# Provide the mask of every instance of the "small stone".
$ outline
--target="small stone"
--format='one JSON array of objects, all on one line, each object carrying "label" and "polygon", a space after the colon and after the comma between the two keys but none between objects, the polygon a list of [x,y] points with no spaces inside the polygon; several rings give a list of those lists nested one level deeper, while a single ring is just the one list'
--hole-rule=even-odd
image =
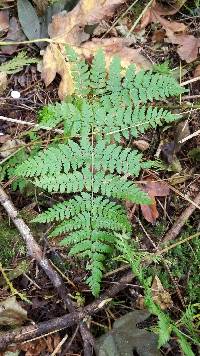
[{"label": "small stone", "polygon": [[21,95],[20,96],[20,92],[18,91],[13,90],[12,92],[11,90],[11,97],[15,99],[19,99]]},{"label": "small stone", "polygon": [[139,150],[144,151],[148,149],[149,149],[150,146],[148,142],[144,140],[134,140],[133,143],[133,145],[137,147]]}]

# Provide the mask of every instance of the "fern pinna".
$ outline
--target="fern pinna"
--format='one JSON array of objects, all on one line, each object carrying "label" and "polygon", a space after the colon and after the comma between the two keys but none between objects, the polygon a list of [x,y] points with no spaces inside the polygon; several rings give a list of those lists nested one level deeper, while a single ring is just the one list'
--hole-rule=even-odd
[{"label": "fern pinna", "polygon": [[131,226],[123,206],[120,202],[128,200],[136,203],[147,204],[151,202],[148,196],[143,192],[132,182],[133,177],[137,177],[142,169],[151,167],[152,161],[143,162],[141,154],[131,148],[125,148],[121,142],[123,138],[129,139],[152,127],[176,120],[177,116],[165,110],[147,104],[152,101],[166,98],[172,95],[178,95],[184,91],[171,76],[165,76],[142,70],[137,74],[133,65],[128,67],[123,77],[119,58],[113,58],[107,75],[104,53],[99,49],[90,68],[84,60],[79,59],[73,51],[68,49],[66,58],[70,63],[71,71],[74,81],[74,94],[64,102],[45,107],[39,114],[41,127],[54,127],[62,123],[64,127],[65,144],[54,144],[18,166],[16,170],[16,175],[34,179],[35,185],[50,192],[69,193],[72,197],[61,203],[57,204],[38,216],[34,221],[41,223],[55,221],[59,222],[57,226],[51,233],[52,237],[60,234],[64,237],[60,244],[70,247],[69,254],[81,256],[87,261],[86,267],[90,272],[87,282],[95,296],[99,294],[102,277],[106,258],[114,251],[116,240],[115,232],[131,235]]}]

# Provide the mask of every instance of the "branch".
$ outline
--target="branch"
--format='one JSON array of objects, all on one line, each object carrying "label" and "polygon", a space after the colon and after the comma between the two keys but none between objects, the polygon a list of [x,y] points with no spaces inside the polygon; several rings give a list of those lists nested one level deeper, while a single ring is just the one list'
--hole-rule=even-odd
[{"label": "branch", "polygon": [[193,204],[189,205],[182,213],[178,218],[174,224],[171,228],[166,234],[163,239],[162,244],[174,239],[177,237],[185,223],[192,214],[195,211],[196,207],[200,205],[200,193],[198,193],[198,194],[194,200]]},{"label": "branch", "polygon": [[84,319],[88,315],[93,315],[103,308],[110,300],[112,298],[119,292],[126,288],[129,283],[131,282],[134,277],[132,273],[133,272],[129,272],[122,276],[118,283],[112,286],[99,298],[92,303],[86,306],[82,311],[78,311],[73,313],[67,314],[61,317],[56,318],[43,322],[41,322],[36,325],[32,325],[16,329],[12,331],[0,334],[0,351],[4,350],[13,343],[18,344],[34,338],[40,337],[53,332],[73,326],[77,323]]},{"label": "branch", "polygon": [[[41,249],[35,240],[28,226],[27,226],[22,218],[18,217],[18,213],[16,209],[6,193],[0,185],[0,202],[7,212],[9,217],[10,217],[26,244],[29,255],[37,261],[37,262],[46,274],[52,283],[58,294],[60,296],[70,313],[75,313],[75,309],[73,304],[71,300],[68,295],[68,291],[66,287],[58,273],[53,269],[48,260],[43,254]],[[84,344],[84,348],[88,350],[90,344],[94,345],[94,340],[85,323],[80,324],[80,330],[83,340]],[[88,351],[86,355],[91,355],[92,353]]]}]

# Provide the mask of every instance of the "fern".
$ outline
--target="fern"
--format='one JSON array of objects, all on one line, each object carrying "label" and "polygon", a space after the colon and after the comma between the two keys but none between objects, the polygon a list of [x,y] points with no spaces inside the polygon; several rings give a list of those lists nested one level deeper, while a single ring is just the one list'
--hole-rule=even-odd
[{"label": "fern", "polygon": [[138,204],[151,204],[150,198],[133,183],[133,178],[139,176],[141,169],[150,168],[154,163],[150,161],[144,162],[141,154],[131,148],[125,148],[121,143],[122,137],[129,139],[150,128],[155,128],[165,122],[171,122],[180,117],[166,110],[151,106],[151,100],[160,100],[171,95],[178,95],[184,91],[173,78],[145,71],[136,73],[133,65],[129,66],[123,79],[121,75],[121,66],[119,58],[114,58],[110,65],[109,73],[107,76],[104,54],[100,50],[96,55],[90,67],[85,61],[78,58],[75,52],[67,47],[67,59],[70,63],[71,70],[74,80],[75,94],[64,102],[46,107],[39,114],[41,127],[45,126],[53,128],[59,124],[64,126],[64,131],[67,142],[63,144],[54,144],[30,158],[17,167],[15,172],[18,176],[29,179],[37,186],[49,192],[57,192],[70,194],[69,200],[55,206],[40,215],[34,222],[50,222],[54,220],[61,223],[52,231],[51,236],[62,235],[61,245],[68,246],[70,255],[76,254],[88,261],[86,267],[90,274],[87,281],[91,288],[94,295],[98,295],[106,258],[113,253],[116,243],[116,232],[130,234],[131,226],[127,218],[126,213],[120,204],[124,201],[128,200]]},{"label": "fern", "polygon": [[22,70],[24,66],[31,64],[39,63],[37,62],[39,61],[35,58],[29,58],[27,55],[24,51],[21,51],[17,56],[13,58],[9,61],[0,65],[0,72],[3,72],[9,74],[13,74],[18,72]]}]

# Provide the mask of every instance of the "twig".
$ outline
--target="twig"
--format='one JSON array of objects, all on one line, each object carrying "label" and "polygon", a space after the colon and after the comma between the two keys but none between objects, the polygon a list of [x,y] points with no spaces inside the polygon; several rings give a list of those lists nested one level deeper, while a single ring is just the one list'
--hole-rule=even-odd
[{"label": "twig", "polygon": [[152,4],[154,0],[150,0],[149,2],[145,7],[137,19],[134,23],[130,30],[129,31],[127,35],[127,38],[136,27],[140,21],[141,19],[144,15],[148,9]]},{"label": "twig", "polygon": [[40,128],[40,129],[49,131],[51,130],[57,133],[62,134],[64,133],[64,130],[58,129],[53,129],[49,127],[41,126],[41,125],[30,122],[25,121],[17,119],[10,118],[8,117],[0,116],[0,120],[1,120],[14,123],[24,125],[30,126],[36,128]]},{"label": "twig", "polygon": [[181,83],[180,82],[180,86],[184,86],[197,81],[200,80],[200,76],[193,78]]},{"label": "twig", "polygon": [[[0,188],[0,202],[7,212],[9,216],[20,233],[26,244],[29,255],[37,261],[40,266],[44,271],[50,280],[57,291],[58,294],[64,302],[68,309],[70,313],[74,313],[75,311],[74,305],[68,295],[68,291],[65,285],[59,275],[52,267],[47,258],[44,257],[42,251],[40,247],[35,240],[29,228],[25,223],[22,218],[18,217],[18,213],[16,209],[6,193],[1,186]],[[89,342],[85,335],[89,336],[89,330],[84,322],[80,327],[80,331],[83,335],[83,339],[84,345],[88,346]],[[90,342],[94,343],[92,335],[90,335]]]},{"label": "twig", "polygon": [[134,277],[132,272],[128,272],[119,280],[118,284],[113,285],[98,299],[92,303],[86,306],[82,311],[78,311],[73,313],[67,314],[61,317],[55,318],[54,319],[39,323],[35,325],[31,325],[0,334],[0,351],[4,350],[13,343],[20,343],[31,339],[32,338],[37,338],[43,335],[67,328],[73,326],[81,320],[88,315],[92,315],[96,313],[113,297],[125,288],[126,288],[127,284],[131,282]]},{"label": "twig", "polygon": [[190,139],[199,135],[200,135],[200,130],[198,130],[194,132],[186,137],[179,141],[179,143],[183,143],[187,141],[187,140],[191,140]]},{"label": "twig", "polygon": [[[55,356],[60,350],[60,349],[67,339],[68,338],[68,334],[66,334],[59,343],[56,347],[53,352],[50,356]],[[75,331],[77,334],[78,328],[78,324],[77,327]]]},{"label": "twig", "polygon": [[179,234],[181,230],[185,223],[199,205],[200,203],[200,193],[198,193],[198,194],[194,200],[193,204],[189,205],[182,213],[171,228],[166,234],[162,242],[163,243],[165,243],[176,238]]}]

